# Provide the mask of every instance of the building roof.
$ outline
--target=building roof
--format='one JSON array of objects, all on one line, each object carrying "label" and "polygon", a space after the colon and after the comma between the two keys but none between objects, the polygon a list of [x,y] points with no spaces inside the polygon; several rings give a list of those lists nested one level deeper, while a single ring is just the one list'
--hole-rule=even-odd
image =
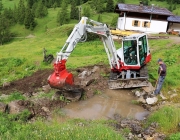
[{"label": "building roof", "polygon": [[169,16],[167,19],[167,21],[173,22],[177,22],[180,23],[180,16]]},{"label": "building roof", "polygon": [[144,13],[152,14],[165,15],[170,16],[174,14],[172,13],[168,10],[165,8],[161,8],[153,6],[144,6],[143,4],[143,6],[131,4],[126,4],[120,3],[116,5],[115,8],[115,12],[122,11],[127,11],[131,12]]}]

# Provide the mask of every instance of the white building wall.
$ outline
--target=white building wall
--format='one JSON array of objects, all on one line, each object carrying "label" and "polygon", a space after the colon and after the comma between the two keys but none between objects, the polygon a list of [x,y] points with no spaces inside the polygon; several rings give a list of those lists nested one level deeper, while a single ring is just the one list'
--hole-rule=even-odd
[{"label": "white building wall", "polygon": [[173,23],[171,27],[170,25],[170,29],[174,29],[174,31],[180,31],[180,23]]},{"label": "white building wall", "polygon": [[125,18],[123,17],[119,18],[118,17],[117,28],[121,30],[125,30]]},{"label": "white building wall", "polygon": [[[146,21],[150,22],[150,18],[149,20],[145,19],[131,18],[129,18],[119,17],[118,22],[118,29],[123,30],[133,30],[145,32],[149,33],[153,33],[166,32],[167,27],[168,23],[167,21],[161,21],[155,20],[151,20],[150,28],[147,28],[143,27],[142,23],[145,21]],[[132,26],[132,24],[133,20],[136,20],[140,21],[140,27],[136,27]],[[126,25],[121,25],[124,23]]]}]

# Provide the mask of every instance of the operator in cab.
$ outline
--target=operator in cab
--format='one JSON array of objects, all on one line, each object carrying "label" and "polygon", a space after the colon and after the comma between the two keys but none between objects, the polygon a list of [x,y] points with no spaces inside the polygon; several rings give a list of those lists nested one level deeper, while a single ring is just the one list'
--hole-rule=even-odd
[{"label": "operator in cab", "polygon": [[131,62],[135,64],[137,61],[137,57],[136,59],[137,53],[136,55],[137,42],[136,40],[133,40],[131,44],[132,46],[129,51],[130,52],[129,56],[130,54]]}]

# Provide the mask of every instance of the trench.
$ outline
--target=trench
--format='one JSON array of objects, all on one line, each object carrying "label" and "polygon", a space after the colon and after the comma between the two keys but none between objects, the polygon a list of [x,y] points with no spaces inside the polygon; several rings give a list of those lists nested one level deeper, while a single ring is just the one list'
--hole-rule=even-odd
[{"label": "trench", "polygon": [[86,100],[82,100],[77,102],[73,102],[65,106],[62,110],[64,114],[66,114],[67,117],[72,118],[77,118],[94,120],[103,119],[113,119],[114,114],[118,114],[123,117],[126,118],[131,118],[139,120],[143,120],[149,113],[149,112],[139,105],[133,103],[132,101],[137,99],[130,90],[113,90],[107,89],[104,93],[96,95],[95,95],[91,98]]}]

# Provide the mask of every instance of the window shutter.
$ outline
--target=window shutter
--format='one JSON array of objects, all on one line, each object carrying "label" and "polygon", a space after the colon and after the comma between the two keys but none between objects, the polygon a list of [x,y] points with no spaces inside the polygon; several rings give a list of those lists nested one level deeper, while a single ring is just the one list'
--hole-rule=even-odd
[{"label": "window shutter", "polygon": [[138,21],[138,27],[140,27],[140,23],[142,22]]},{"label": "window shutter", "polygon": [[135,20],[132,21],[132,26],[134,26],[134,24]]},{"label": "window shutter", "polygon": [[144,27],[144,22],[142,22],[142,27]]},{"label": "window shutter", "polygon": [[150,27],[150,23],[149,21],[147,25],[148,27],[149,29]]}]

